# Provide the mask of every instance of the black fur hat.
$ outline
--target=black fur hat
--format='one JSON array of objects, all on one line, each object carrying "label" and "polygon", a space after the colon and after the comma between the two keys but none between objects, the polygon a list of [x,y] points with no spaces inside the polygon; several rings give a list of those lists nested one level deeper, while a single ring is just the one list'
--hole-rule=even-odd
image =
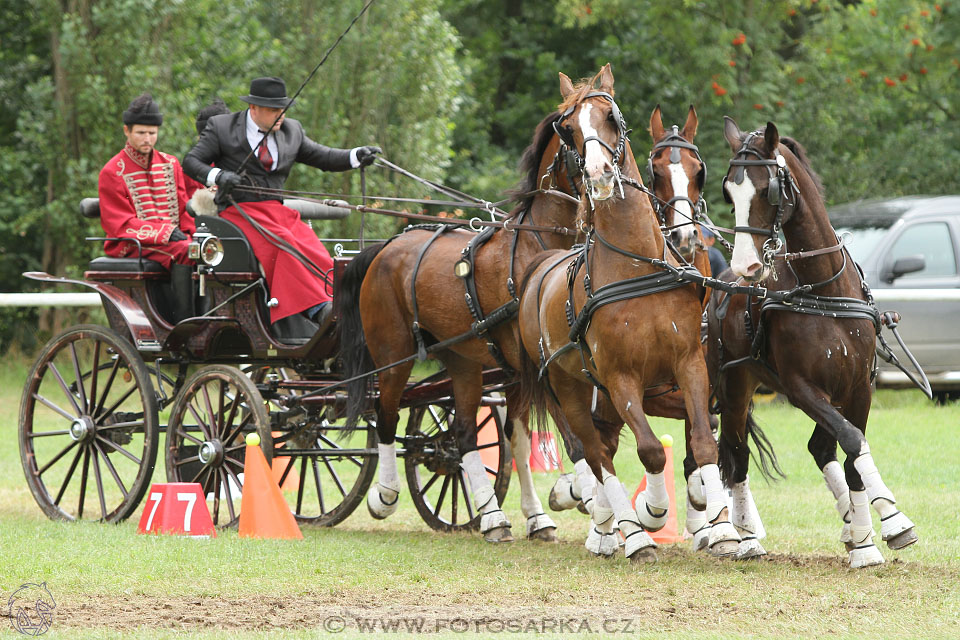
[{"label": "black fur hat", "polygon": [[199,111],[197,116],[196,123],[197,134],[201,134],[206,126],[207,122],[212,116],[230,113],[229,109],[222,99],[216,97],[210,104]]},{"label": "black fur hat", "polygon": [[149,93],[144,93],[133,100],[130,104],[127,110],[123,112],[123,123],[128,126],[137,124],[159,126],[162,124],[163,117],[157,104]]}]

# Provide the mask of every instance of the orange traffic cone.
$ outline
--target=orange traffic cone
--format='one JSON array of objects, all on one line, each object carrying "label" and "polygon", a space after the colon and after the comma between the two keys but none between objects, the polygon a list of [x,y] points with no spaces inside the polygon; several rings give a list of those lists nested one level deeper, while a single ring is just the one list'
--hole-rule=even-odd
[{"label": "orange traffic cone", "polygon": [[[675,493],[674,468],[672,446],[672,437],[665,435],[660,437],[666,454],[666,464],[664,469],[666,489],[668,493],[669,503],[667,521],[664,527],[659,531],[650,533],[651,538],[657,543],[666,544],[671,544],[683,541],[683,536],[679,534],[677,514],[677,505]],[[646,476],[644,475],[632,499],[632,504],[635,510],[637,497],[646,487]]]},{"label": "orange traffic cone", "polygon": [[294,517],[284,499],[280,489],[273,477],[271,470],[259,446],[259,437],[251,433],[247,438],[244,471],[244,481],[239,522],[239,537],[248,537],[284,539],[302,539],[303,537]]},{"label": "orange traffic cone", "polygon": [[[275,458],[271,467],[272,475],[274,479],[283,491],[297,491],[300,483],[300,476],[295,466],[293,466],[293,458],[284,456]],[[272,432],[273,438],[278,438],[282,436],[282,432]],[[286,472],[286,478],[283,477]],[[283,481],[281,485],[281,478]]]},{"label": "orange traffic cone", "polygon": [[495,422],[491,417],[491,407],[481,406],[478,411],[477,418],[478,424],[484,425],[480,429],[477,436],[477,442],[481,458],[485,467],[491,469],[499,469],[500,457],[499,447],[493,446],[488,446],[497,442],[498,438],[497,428]]}]

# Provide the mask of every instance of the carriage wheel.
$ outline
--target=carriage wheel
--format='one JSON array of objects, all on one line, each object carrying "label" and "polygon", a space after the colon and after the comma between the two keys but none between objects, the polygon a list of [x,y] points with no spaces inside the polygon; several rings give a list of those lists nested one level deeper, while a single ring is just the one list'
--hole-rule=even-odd
[{"label": "carriage wheel", "polygon": [[95,325],[80,325],[67,330],[47,343],[29,374],[22,398],[18,431],[21,459],[29,487],[44,513],[52,519],[118,522],[130,516],[137,508],[148,487],[156,460],[159,433],[156,395],[147,370],[138,353],[126,339],[111,329]]},{"label": "carriage wheel", "polygon": [[168,482],[198,482],[205,494],[214,526],[223,527],[232,526],[238,522],[245,458],[245,436],[255,431],[261,437],[261,447],[268,462],[272,459],[268,411],[264,401],[254,382],[237,368],[224,365],[210,365],[200,369],[188,378],[172,405],[168,424],[165,457]]},{"label": "carriage wheel", "polygon": [[[377,433],[372,421],[361,418],[356,430],[345,440],[340,437],[344,430],[344,422],[338,415],[334,407],[311,407],[309,415],[292,411],[278,398],[270,398],[271,411],[287,415],[273,433],[274,476],[278,481],[287,502],[298,521],[320,526],[333,526],[343,521],[362,503],[375,475],[377,460]],[[255,381],[261,382],[275,376],[283,381],[294,378],[297,374],[284,368],[262,368],[248,372]]]},{"label": "carriage wheel", "polygon": [[[479,526],[480,515],[475,509],[469,480],[460,466],[461,458],[452,428],[455,411],[453,401],[410,408],[406,439],[405,474],[413,502],[424,521],[432,528],[444,531],[472,530]],[[484,466],[493,485],[498,502],[502,503],[508,489],[512,465],[509,445],[503,430],[505,410],[499,407],[482,407],[478,415],[478,448],[484,459]]]}]

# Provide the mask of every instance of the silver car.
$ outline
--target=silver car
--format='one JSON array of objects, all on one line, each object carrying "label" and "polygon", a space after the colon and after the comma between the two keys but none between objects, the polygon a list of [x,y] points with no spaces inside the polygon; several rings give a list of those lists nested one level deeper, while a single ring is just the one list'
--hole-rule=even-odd
[{"label": "silver car", "polygon": [[[960,260],[960,196],[911,197],[853,202],[831,208],[829,214],[835,228],[842,234],[849,233],[847,245],[856,262],[860,264],[881,311],[893,310],[901,313],[900,334],[929,377],[936,399],[941,402],[960,397]],[[882,360],[877,384],[881,387],[908,387],[912,384],[904,374]],[[908,361],[890,331],[884,330],[883,334],[903,364],[908,365]]]}]

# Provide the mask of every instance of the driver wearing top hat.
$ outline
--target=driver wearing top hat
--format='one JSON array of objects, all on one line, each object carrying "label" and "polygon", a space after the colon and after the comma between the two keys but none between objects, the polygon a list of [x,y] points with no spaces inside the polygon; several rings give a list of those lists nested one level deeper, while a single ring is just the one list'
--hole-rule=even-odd
[{"label": "driver wearing top hat", "polygon": [[[183,160],[184,173],[204,185],[217,185],[220,216],[243,230],[264,271],[271,295],[279,303],[271,309],[271,323],[300,312],[322,325],[329,314],[331,294],[326,283],[315,271],[320,271],[332,277],[332,259],[311,228],[300,219],[299,213],[283,205],[279,195],[234,188],[240,186],[282,189],[294,163],[299,162],[327,171],[344,171],[371,164],[381,149],[375,146],[361,146],[350,149],[340,149],[324,146],[307,137],[299,121],[286,117],[283,110],[294,103],[287,95],[285,82],[276,76],[251,80],[249,95],[240,97],[250,108],[240,111],[211,117],[196,143]],[[299,253],[313,264],[309,266],[294,254]]]}]

